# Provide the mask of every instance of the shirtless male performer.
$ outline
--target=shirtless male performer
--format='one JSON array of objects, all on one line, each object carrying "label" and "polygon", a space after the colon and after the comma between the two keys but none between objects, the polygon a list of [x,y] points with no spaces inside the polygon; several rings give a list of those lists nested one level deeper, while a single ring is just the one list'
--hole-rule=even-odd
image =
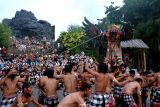
[{"label": "shirtless male performer", "polygon": [[[143,78],[140,76],[135,76],[134,79],[134,81],[127,83],[124,87],[122,91],[122,95],[121,98],[122,96],[123,105],[121,106],[126,107],[142,107],[141,92],[141,86],[143,82]],[[133,94],[137,94],[138,100],[138,105],[136,104],[134,98],[133,99]]]},{"label": "shirtless male performer", "polygon": [[91,92],[90,91],[91,86],[89,84],[85,83],[84,82],[80,88],[80,91],[72,93],[68,95],[64,98],[62,100],[59,104],[58,107],[87,107],[87,106],[84,100],[83,101],[83,97],[89,96]]},{"label": "shirtless male performer", "polygon": [[56,75],[54,76],[59,79],[63,79],[64,87],[65,87],[63,95],[64,95],[64,97],[70,94],[71,93],[78,91],[77,90],[77,76],[74,72],[74,74],[70,72],[74,69],[71,68],[73,67],[72,64],[68,64],[70,65],[66,65],[64,69],[63,69],[65,73],[65,76],[64,74]]},{"label": "shirtless male performer", "polygon": [[89,64],[87,60],[86,59],[85,69],[95,77],[95,91],[91,100],[91,102],[90,107],[107,107],[111,105],[111,106],[115,106],[115,101],[112,94],[111,95],[112,87],[112,82],[114,82],[118,84],[120,83],[115,79],[113,75],[109,74],[107,74],[108,70],[108,66],[104,63],[100,63],[98,66],[98,72],[93,70],[89,68]]},{"label": "shirtless male performer", "polygon": [[151,107],[160,107],[160,72],[156,73],[154,73],[149,76],[150,77],[154,78],[151,80],[152,86],[153,84],[154,81],[155,85],[154,87],[153,85],[151,89],[152,89],[151,103]]},{"label": "shirtless male performer", "polygon": [[12,107],[29,107],[29,103],[31,103],[31,102],[38,107],[46,107],[42,105],[38,103],[38,102],[34,96],[32,96],[32,91],[33,93],[31,86],[30,87],[29,83],[25,82],[27,83],[24,83],[22,89],[22,93],[17,96],[12,105]]},{"label": "shirtless male performer", "polygon": [[111,95],[113,94],[116,104],[116,107],[119,107],[121,101],[120,100],[122,90],[124,85],[129,82],[134,80],[131,78],[129,78],[129,74],[128,74],[124,72],[125,70],[124,66],[122,70],[119,66],[112,66],[111,71],[110,73],[107,73],[108,77],[108,82],[107,82],[108,84],[106,90],[107,93],[112,93]]},{"label": "shirtless male performer", "polygon": [[40,87],[43,91],[44,97],[45,95],[44,101],[44,105],[46,105],[48,107],[55,107],[57,106],[59,102],[58,103],[57,89],[59,81],[54,78],[53,79],[53,75],[54,71],[50,69],[49,68],[46,72],[46,76],[44,76],[40,77]]},{"label": "shirtless male performer", "polygon": [[[91,80],[93,77],[93,75],[92,75],[85,70],[87,69],[83,69],[83,71],[80,75],[80,78],[81,84],[86,83],[90,85],[94,84],[93,83],[93,80]],[[90,103],[90,99],[89,98],[90,96],[86,97],[84,97],[84,99],[87,105],[91,104]],[[84,68],[84,65],[83,66]],[[81,86],[81,85],[80,84],[80,86]]]},{"label": "shirtless male performer", "polygon": [[80,74],[80,78],[82,82],[83,83],[87,83],[91,85],[92,85],[91,78],[93,78],[93,75],[92,75],[88,72],[87,71],[85,68],[85,66],[84,61],[81,65],[83,68],[81,73]]},{"label": "shirtless male performer", "polygon": [[9,69],[6,71],[8,71],[7,75],[1,80],[0,81],[0,87],[2,88],[3,96],[2,100],[0,104],[0,107],[11,107],[13,102],[15,99],[16,98],[19,87],[19,82],[24,82],[25,80],[25,75],[24,78],[20,78],[19,75],[18,77],[16,71],[13,69]]},{"label": "shirtless male performer", "polygon": [[[113,74],[119,82],[123,83],[123,85],[124,85],[129,82],[132,81],[133,81],[133,79],[132,74],[129,74],[125,72],[125,67],[122,66],[125,64],[121,64],[121,65],[117,67],[116,65],[115,68],[116,70],[111,72],[113,73]],[[114,89],[112,91],[116,102],[116,106],[119,106],[121,103],[121,96],[123,88],[123,86],[117,85],[115,83],[112,89]],[[118,71],[117,73],[117,69],[118,67]],[[111,67],[114,68],[114,66]]]}]

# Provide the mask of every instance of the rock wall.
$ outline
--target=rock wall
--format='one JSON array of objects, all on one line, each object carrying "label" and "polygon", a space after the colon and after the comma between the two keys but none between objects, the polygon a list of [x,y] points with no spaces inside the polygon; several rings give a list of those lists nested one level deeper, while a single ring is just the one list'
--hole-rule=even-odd
[{"label": "rock wall", "polygon": [[11,19],[3,19],[2,23],[4,23],[8,25],[11,29],[12,30],[12,34],[13,36],[22,38],[26,36],[31,37],[33,37],[37,39],[43,39],[41,38],[45,37],[49,39],[54,39],[55,37],[55,26],[50,26],[52,25],[48,22],[44,20],[38,20],[34,15],[32,12],[24,10],[19,10],[21,11],[17,11],[15,15],[16,16]]}]

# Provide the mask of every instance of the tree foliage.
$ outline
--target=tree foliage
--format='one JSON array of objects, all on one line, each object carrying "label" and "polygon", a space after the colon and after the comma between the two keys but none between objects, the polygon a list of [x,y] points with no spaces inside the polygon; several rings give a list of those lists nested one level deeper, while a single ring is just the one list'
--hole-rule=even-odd
[{"label": "tree foliage", "polygon": [[81,48],[79,47],[74,47],[77,46],[81,43],[83,42],[84,37],[84,33],[82,27],[81,27],[77,25],[70,25],[67,30],[68,31],[61,32],[59,39],[60,45],[61,43],[61,49],[62,47],[63,51],[69,50],[72,54],[77,53],[81,51]]},{"label": "tree foliage", "polygon": [[0,23],[0,47],[4,46],[4,48],[5,46],[8,50],[10,46],[10,44],[11,30],[10,31],[9,27],[4,24]]},{"label": "tree foliage", "polygon": [[122,16],[122,14],[119,6],[114,6],[116,7],[113,6],[114,2],[113,3],[112,1],[110,6],[106,7],[106,12],[105,10],[106,17],[111,24],[119,24],[121,20]]}]

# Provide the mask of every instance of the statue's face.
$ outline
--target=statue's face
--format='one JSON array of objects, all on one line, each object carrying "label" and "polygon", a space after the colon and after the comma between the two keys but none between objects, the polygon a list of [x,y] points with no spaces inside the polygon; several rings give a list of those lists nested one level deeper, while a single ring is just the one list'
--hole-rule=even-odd
[{"label": "statue's face", "polygon": [[110,31],[113,32],[117,32],[119,30],[114,26],[112,26]]}]

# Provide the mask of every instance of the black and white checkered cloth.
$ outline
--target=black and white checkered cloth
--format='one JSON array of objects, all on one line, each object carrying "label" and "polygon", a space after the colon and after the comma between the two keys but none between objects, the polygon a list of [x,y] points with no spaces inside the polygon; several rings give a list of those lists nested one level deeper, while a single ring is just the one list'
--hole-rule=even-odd
[{"label": "black and white checkered cloth", "polygon": [[153,95],[156,93],[156,89],[152,87],[151,89],[150,87],[151,91],[151,96],[150,94],[151,100],[153,99]]},{"label": "black and white checkered cloth", "polygon": [[64,90],[63,95],[64,97],[70,94],[71,93],[69,93]]},{"label": "black and white checkered cloth", "polygon": [[154,103],[160,103],[160,90],[154,89],[152,89],[152,94],[151,101]]},{"label": "black and white checkered cloth", "polygon": [[41,90],[38,97],[38,101],[40,104],[44,104],[44,100],[45,96],[42,90]]},{"label": "black and white checkered cloth", "polygon": [[114,106],[115,105],[115,101],[113,95],[111,94],[100,94],[94,93],[91,100],[90,105],[89,107],[104,107],[108,105],[113,105]]},{"label": "black and white checkered cloth", "polygon": [[122,96],[122,100],[125,105],[125,106],[130,107],[135,107],[137,105],[134,100],[133,96],[126,94],[123,93]]},{"label": "black and white checkered cloth", "polygon": [[85,102],[87,105],[87,107],[89,106],[90,102],[90,98],[89,97],[85,97],[83,98]]},{"label": "black and white checkered cloth", "polygon": [[51,97],[46,97],[44,100],[44,104],[48,107],[57,107],[58,103],[59,103],[58,98],[58,96],[49,96]]},{"label": "black and white checkered cloth", "polygon": [[17,92],[17,96],[18,95],[22,94],[23,90],[22,91],[22,87],[20,87]]},{"label": "black and white checkered cloth", "polygon": [[114,97],[116,97],[120,98],[122,93],[123,87],[121,86],[114,86],[113,85],[112,90]]},{"label": "black and white checkered cloth", "polygon": [[0,102],[0,107],[12,107],[12,105],[15,99],[16,99],[16,95],[13,96],[5,98],[7,97],[3,97],[1,103]]}]

